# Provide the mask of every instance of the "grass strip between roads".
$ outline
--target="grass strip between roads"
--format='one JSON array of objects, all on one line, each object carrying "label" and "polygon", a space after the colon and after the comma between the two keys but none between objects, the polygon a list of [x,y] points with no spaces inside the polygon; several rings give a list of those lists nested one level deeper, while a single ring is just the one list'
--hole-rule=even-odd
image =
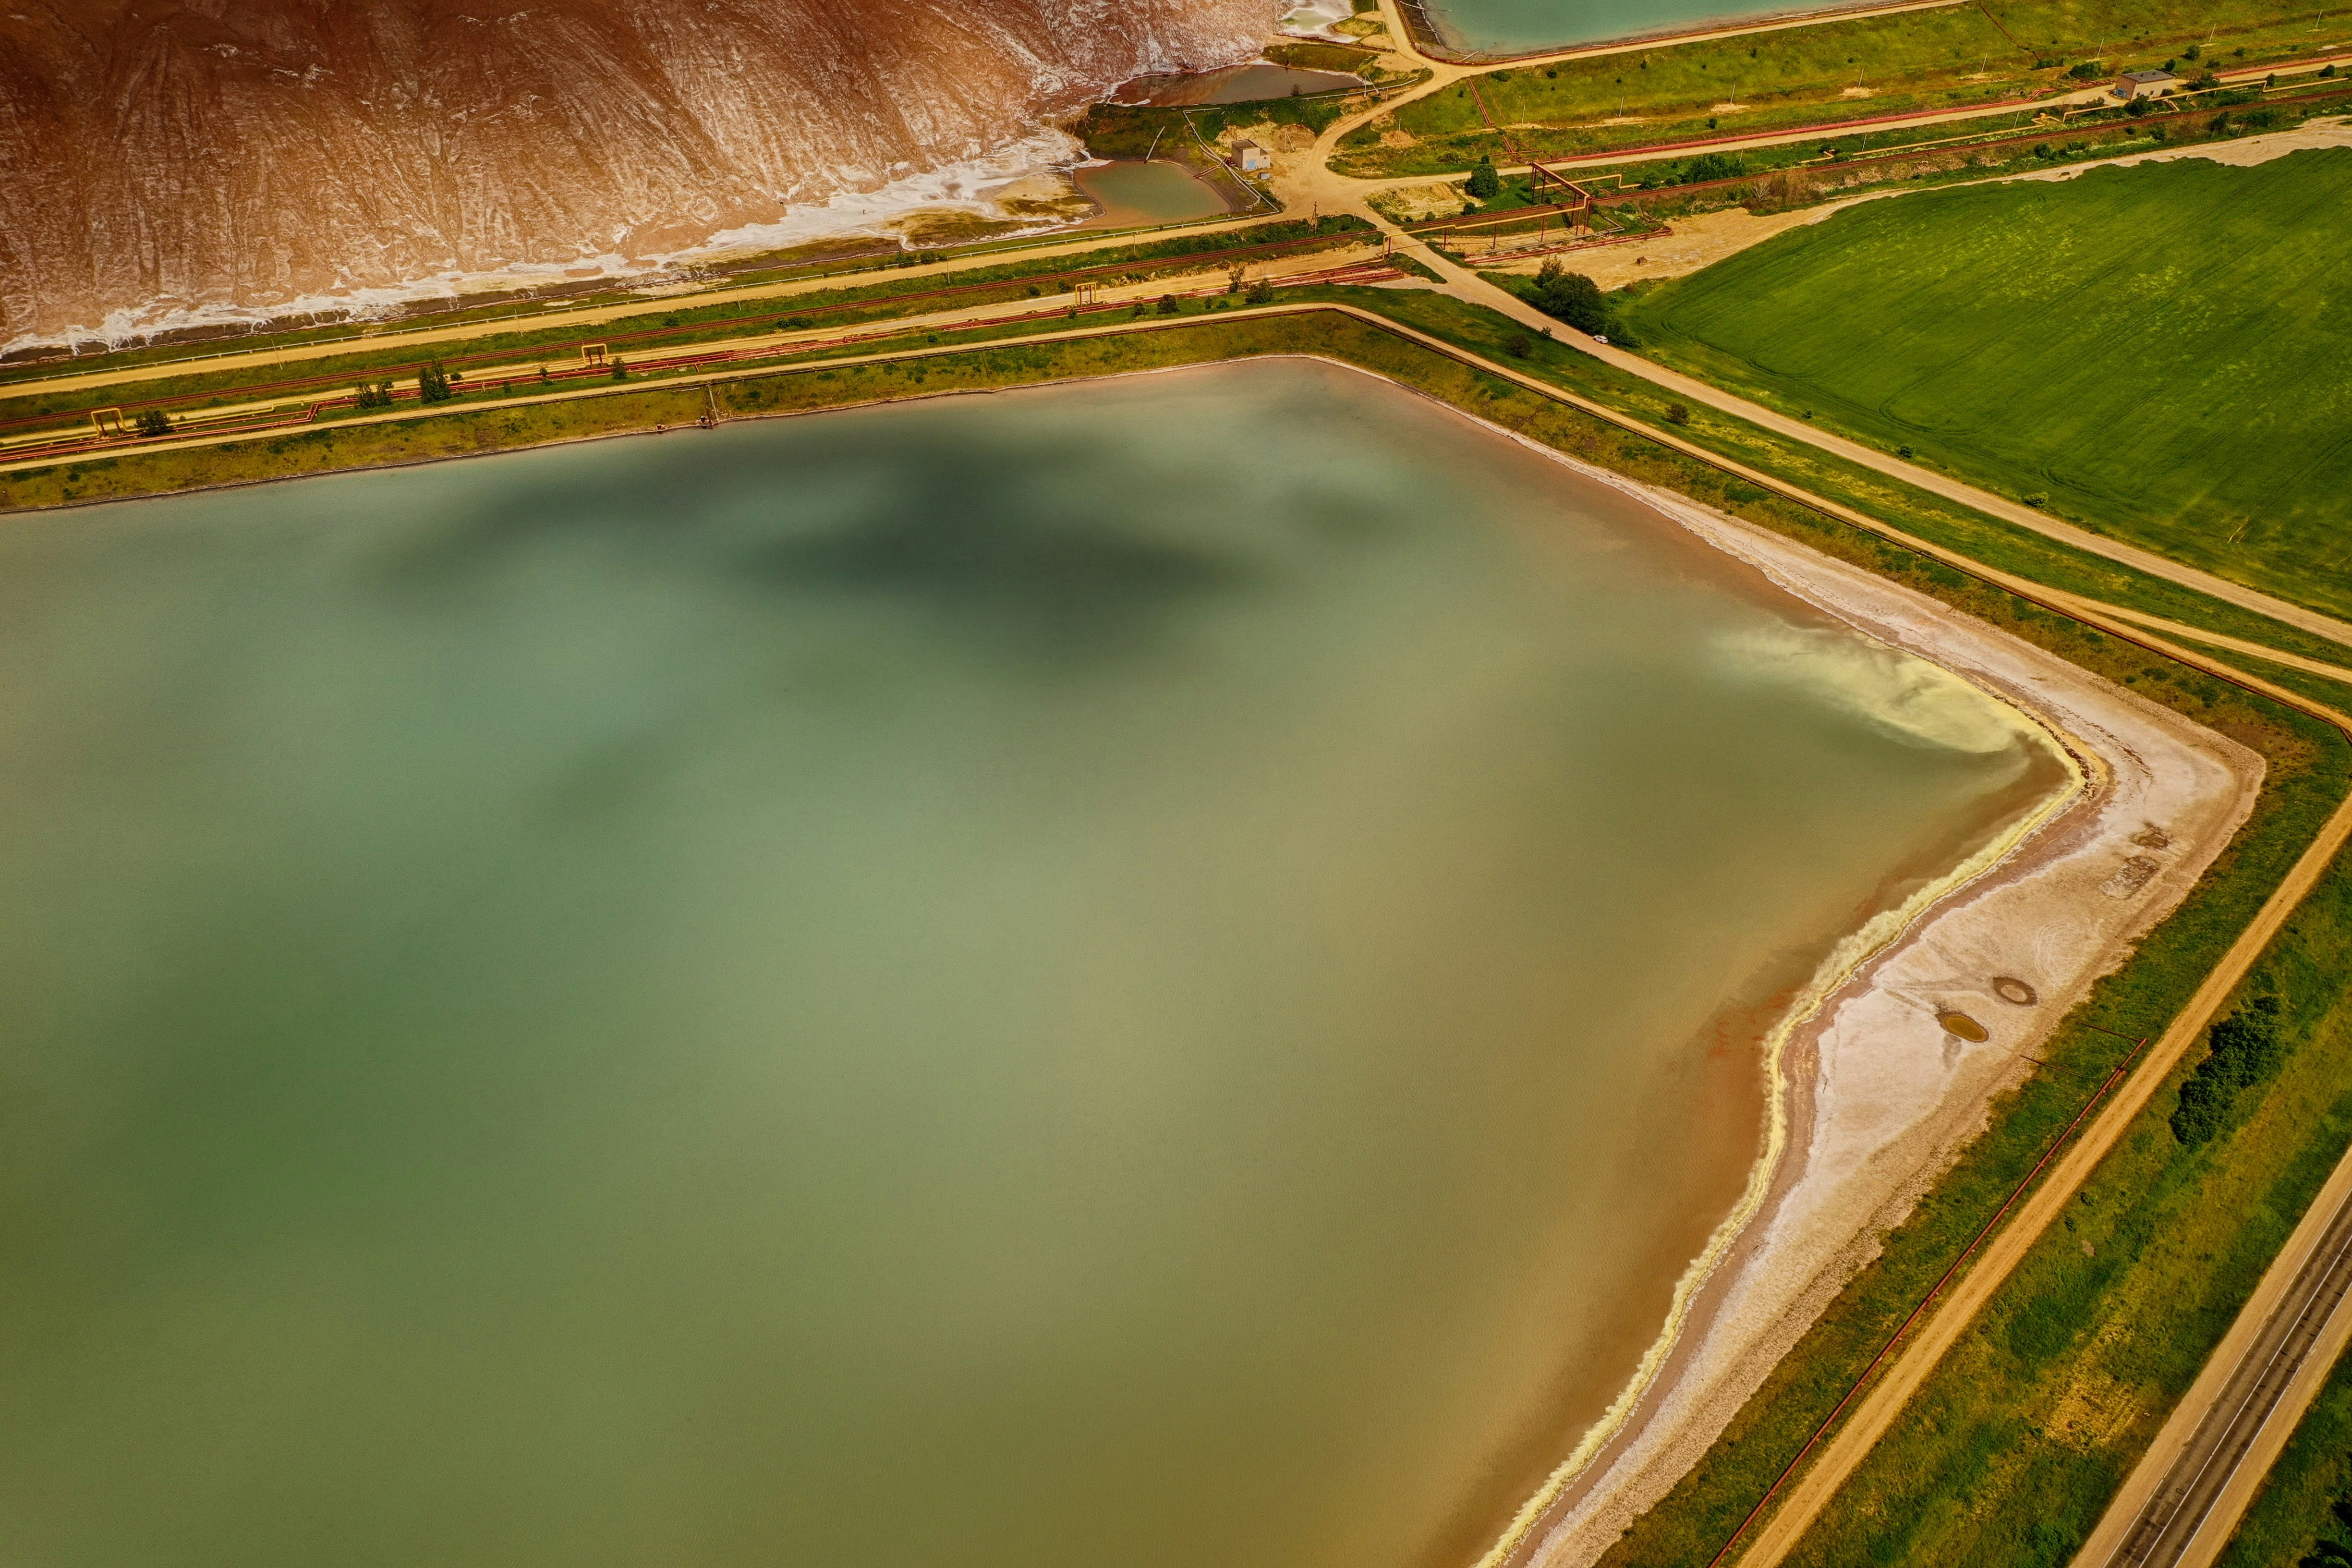
[{"label": "grass strip between roads", "polygon": [[[618,353],[632,354],[719,342],[788,321],[808,326],[844,327],[931,310],[963,308],[1034,297],[1047,282],[1081,276],[1101,281],[1260,263],[1362,241],[1370,226],[1350,216],[1330,216],[1313,220],[1294,219],[1067,254],[1024,258],[998,265],[696,305],[692,300],[629,301],[635,310],[593,325],[513,326],[421,347],[392,332],[383,345],[354,344],[343,353],[298,361],[264,374],[274,380],[330,380],[345,385],[367,374],[408,372],[428,356],[460,365],[490,359],[518,360],[541,352],[552,363],[572,363],[583,342],[604,342]],[[37,382],[0,399],[0,421],[187,399],[192,409],[254,399],[256,372],[199,364],[179,376],[142,380],[117,388],[46,391]],[[78,378],[108,369],[110,362],[77,363],[55,373]],[[419,320],[407,331],[433,331],[441,322]]]},{"label": "grass strip between roads", "polygon": [[[1311,353],[1375,371],[1580,459],[1682,492],[1932,595],[2178,709],[2263,753],[2272,772],[2251,822],[2189,899],[2043,1047],[2042,1065],[1994,1107],[1989,1127],[1769,1380],[1693,1475],[1610,1555],[1614,1564],[1704,1563],[1899,1321],[2129,1047],[2086,1026],[2151,1036],[2180,1007],[2343,795],[2352,755],[2333,728],[1797,503],[1641,433],[1349,315],[1295,311],[1135,323],[1130,330],[739,376],[305,431],[274,440],[124,457],[114,477],[127,492],[415,460],[691,422],[714,403],[726,415],[782,414],[1278,353]],[[2287,996],[2297,1046],[2285,1068],[2224,1137],[2191,1152],[2172,1144],[2161,1094],[2094,1180],[2063,1231],[2054,1226],[1922,1396],[1920,1415],[1870,1458],[1832,1538],[1802,1561],[1876,1562],[1981,1552],[2018,1563],[2060,1562],[2184,1387],[2352,1131],[2352,1006],[2326,980],[2352,964],[2352,881],[2337,872],[2294,918],[2258,973]],[[1443,322],[1461,337],[1513,331],[1509,322],[1429,295],[1376,293],[1389,310]],[[1922,535],[1972,526],[1950,509],[1930,518],[1883,486],[1869,510]],[[2117,574],[2050,543],[1983,534],[2010,555],[2062,572]],[[1529,342],[1521,363],[1565,381],[1606,371],[1557,345]],[[1727,419],[1686,433],[1735,447],[1748,438]],[[1779,452],[1803,471],[1826,458]]]}]

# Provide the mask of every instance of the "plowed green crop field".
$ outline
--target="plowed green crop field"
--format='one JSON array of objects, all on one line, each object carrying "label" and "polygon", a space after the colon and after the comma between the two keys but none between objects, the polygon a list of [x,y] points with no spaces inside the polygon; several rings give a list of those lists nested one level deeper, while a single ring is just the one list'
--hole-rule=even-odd
[{"label": "plowed green crop field", "polygon": [[2093,168],[2074,178],[1970,186],[1863,204],[1649,290],[1627,312],[1640,338],[1665,362],[1891,450],[1907,446],[1930,465],[2242,582],[2337,615],[2352,613],[2352,149],[2324,148],[2238,168],[2195,157],[2158,164]]}]

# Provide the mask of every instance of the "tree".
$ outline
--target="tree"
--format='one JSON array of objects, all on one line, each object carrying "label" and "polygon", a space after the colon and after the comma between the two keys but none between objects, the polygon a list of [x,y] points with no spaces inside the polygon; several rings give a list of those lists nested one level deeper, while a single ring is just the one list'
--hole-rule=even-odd
[{"label": "tree", "polygon": [[1708,153],[1694,159],[1685,169],[1682,178],[1684,184],[1704,184],[1738,178],[1748,172],[1748,166],[1744,159],[1736,154]]},{"label": "tree", "polygon": [[626,381],[628,374],[625,360],[616,356],[611,361],[610,371],[611,379],[616,382]]},{"label": "tree", "polygon": [[1467,195],[1481,201],[1491,200],[1501,192],[1501,181],[1489,157],[1483,155],[1478,164],[1471,173],[1465,187]]},{"label": "tree", "polygon": [[1275,287],[1269,279],[1260,278],[1252,284],[1245,296],[1246,302],[1251,305],[1269,305],[1275,301]]},{"label": "tree", "polygon": [[1668,406],[1665,416],[1668,422],[1675,425],[1687,426],[1690,423],[1692,416],[1689,407],[1681,402],[1672,402]]},{"label": "tree", "polygon": [[449,375],[437,359],[427,363],[419,372],[419,394],[421,402],[433,404],[449,400],[453,395]]},{"label": "tree", "polygon": [[2238,1095],[2271,1077],[2282,1064],[2286,1046],[2281,1031],[2280,1003],[2276,995],[2262,995],[2208,1029],[2209,1052],[2182,1087],[2169,1125],[2178,1142],[2188,1146],[2209,1141],[2222,1131]]},{"label": "tree", "polygon": [[1181,306],[1176,298],[1171,294],[1163,294],[1157,302],[1157,312],[1163,315],[1172,315],[1180,313]]},{"label": "tree", "polygon": [[141,414],[136,422],[137,432],[143,437],[158,437],[172,434],[173,426],[170,417],[161,409],[150,408]]},{"label": "tree", "polygon": [[2068,77],[2078,81],[2089,81],[2096,79],[2103,73],[2099,62],[2093,60],[2084,60],[2073,67],[2067,73]]},{"label": "tree", "polygon": [[1546,259],[1525,295],[1537,308],[1592,336],[1608,335],[1612,326],[1611,315],[1597,286],[1588,275],[1566,272],[1557,258]]}]

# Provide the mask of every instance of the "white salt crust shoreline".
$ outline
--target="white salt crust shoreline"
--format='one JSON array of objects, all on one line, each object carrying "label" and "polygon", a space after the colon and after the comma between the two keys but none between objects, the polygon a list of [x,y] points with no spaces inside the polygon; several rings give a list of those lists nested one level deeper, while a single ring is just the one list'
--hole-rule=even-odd
[{"label": "white salt crust shoreline", "polygon": [[[2028,1053],[2183,897],[2249,816],[2265,769],[2254,752],[2061,658],[1935,601],[1673,493],[1646,487],[1524,440],[1523,444],[1643,501],[1808,603],[1868,636],[1934,662],[2029,716],[2074,760],[2077,780],[1977,859],[1897,917],[1897,929],[1841,946],[1810,999],[1800,999],[1769,1068],[1775,1136],[1740,1206],[1676,1290],[1676,1314],[1624,1395],[1518,1516],[1484,1563],[1587,1568],[1685,1473],[1892,1227],[1985,1124],[1991,1098],[2023,1076]],[[2156,873],[2126,897],[2103,890],[2133,857],[2155,860]],[[1973,1045],[1945,1032],[1937,1015],[1952,1008],[1979,1020],[1993,1037]],[[2026,980],[2039,1000],[2017,1006],[1992,992],[1995,975]],[[2153,824],[2170,839],[2162,848],[2133,841]]]}]

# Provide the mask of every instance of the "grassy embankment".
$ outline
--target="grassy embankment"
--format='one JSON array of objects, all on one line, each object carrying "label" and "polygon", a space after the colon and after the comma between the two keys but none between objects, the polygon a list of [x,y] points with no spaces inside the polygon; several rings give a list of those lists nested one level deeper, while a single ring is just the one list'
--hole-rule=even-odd
[{"label": "grassy embankment", "polygon": [[2074,180],[1976,186],[1862,205],[1781,236],[1691,276],[1643,288],[1624,314],[1655,358],[1772,406],[1804,416],[2196,566],[2336,615],[2352,614],[2345,530],[2352,521],[2352,387],[2341,372],[2352,332],[2338,281],[2352,266],[2352,244],[2337,217],[2352,187],[2352,153],[2328,148],[2241,170],[2201,160],[2090,172]]},{"label": "grassy embankment", "polygon": [[1503,159],[1503,140],[1479,112],[1479,100],[1524,152],[1550,156],[1593,154],[1630,147],[1987,104],[2082,84],[2064,72],[2088,59],[2106,74],[2179,58],[2193,44],[2201,61],[2229,68],[2294,58],[2347,35],[2341,23],[2314,32],[2315,8],[2262,0],[2018,0],[1816,25],[1762,35],[1535,66],[1504,66],[1477,78],[1477,97],[1460,85],[1411,102],[1342,138],[1336,166],[1351,174],[1377,177],[1460,172],[1485,155]]},{"label": "grassy embankment", "polygon": [[[2310,1559],[2321,1541],[2334,1545],[2337,1563],[2352,1562],[2352,1355],[2339,1361],[2253,1499],[2218,1561],[2218,1568],[2287,1568]],[[2250,671],[2343,710],[2352,712],[2352,688],[2255,660],[2248,660]]]},{"label": "grassy embankment", "polygon": [[[1049,292],[1046,286],[1081,270],[1108,284],[1179,277],[1223,268],[1232,251],[1322,238],[1327,246],[1300,245],[1278,254],[1293,258],[1363,238],[1370,226],[1349,215],[1328,215],[1318,220],[1277,220],[1228,231],[1169,237],[1066,256],[1030,258],[946,273],[813,289],[779,299],[694,305],[684,300],[642,303],[639,311],[595,325],[498,330],[428,346],[430,355],[454,363],[489,354],[523,363],[538,353],[552,363],[575,362],[580,342],[605,342],[623,356],[655,354],[790,325],[832,331],[917,313],[1021,301]],[[137,383],[127,388],[46,393],[36,386],[0,400],[0,419],[12,419],[167,398],[188,398],[187,411],[247,402],[253,384],[286,378],[340,377],[352,381],[403,371],[408,382],[425,351],[410,346],[365,349],[253,371],[192,368],[188,374]],[[86,375],[118,363],[110,359],[83,361],[70,374]],[[314,392],[288,398],[298,405],[321,395]]]}]

